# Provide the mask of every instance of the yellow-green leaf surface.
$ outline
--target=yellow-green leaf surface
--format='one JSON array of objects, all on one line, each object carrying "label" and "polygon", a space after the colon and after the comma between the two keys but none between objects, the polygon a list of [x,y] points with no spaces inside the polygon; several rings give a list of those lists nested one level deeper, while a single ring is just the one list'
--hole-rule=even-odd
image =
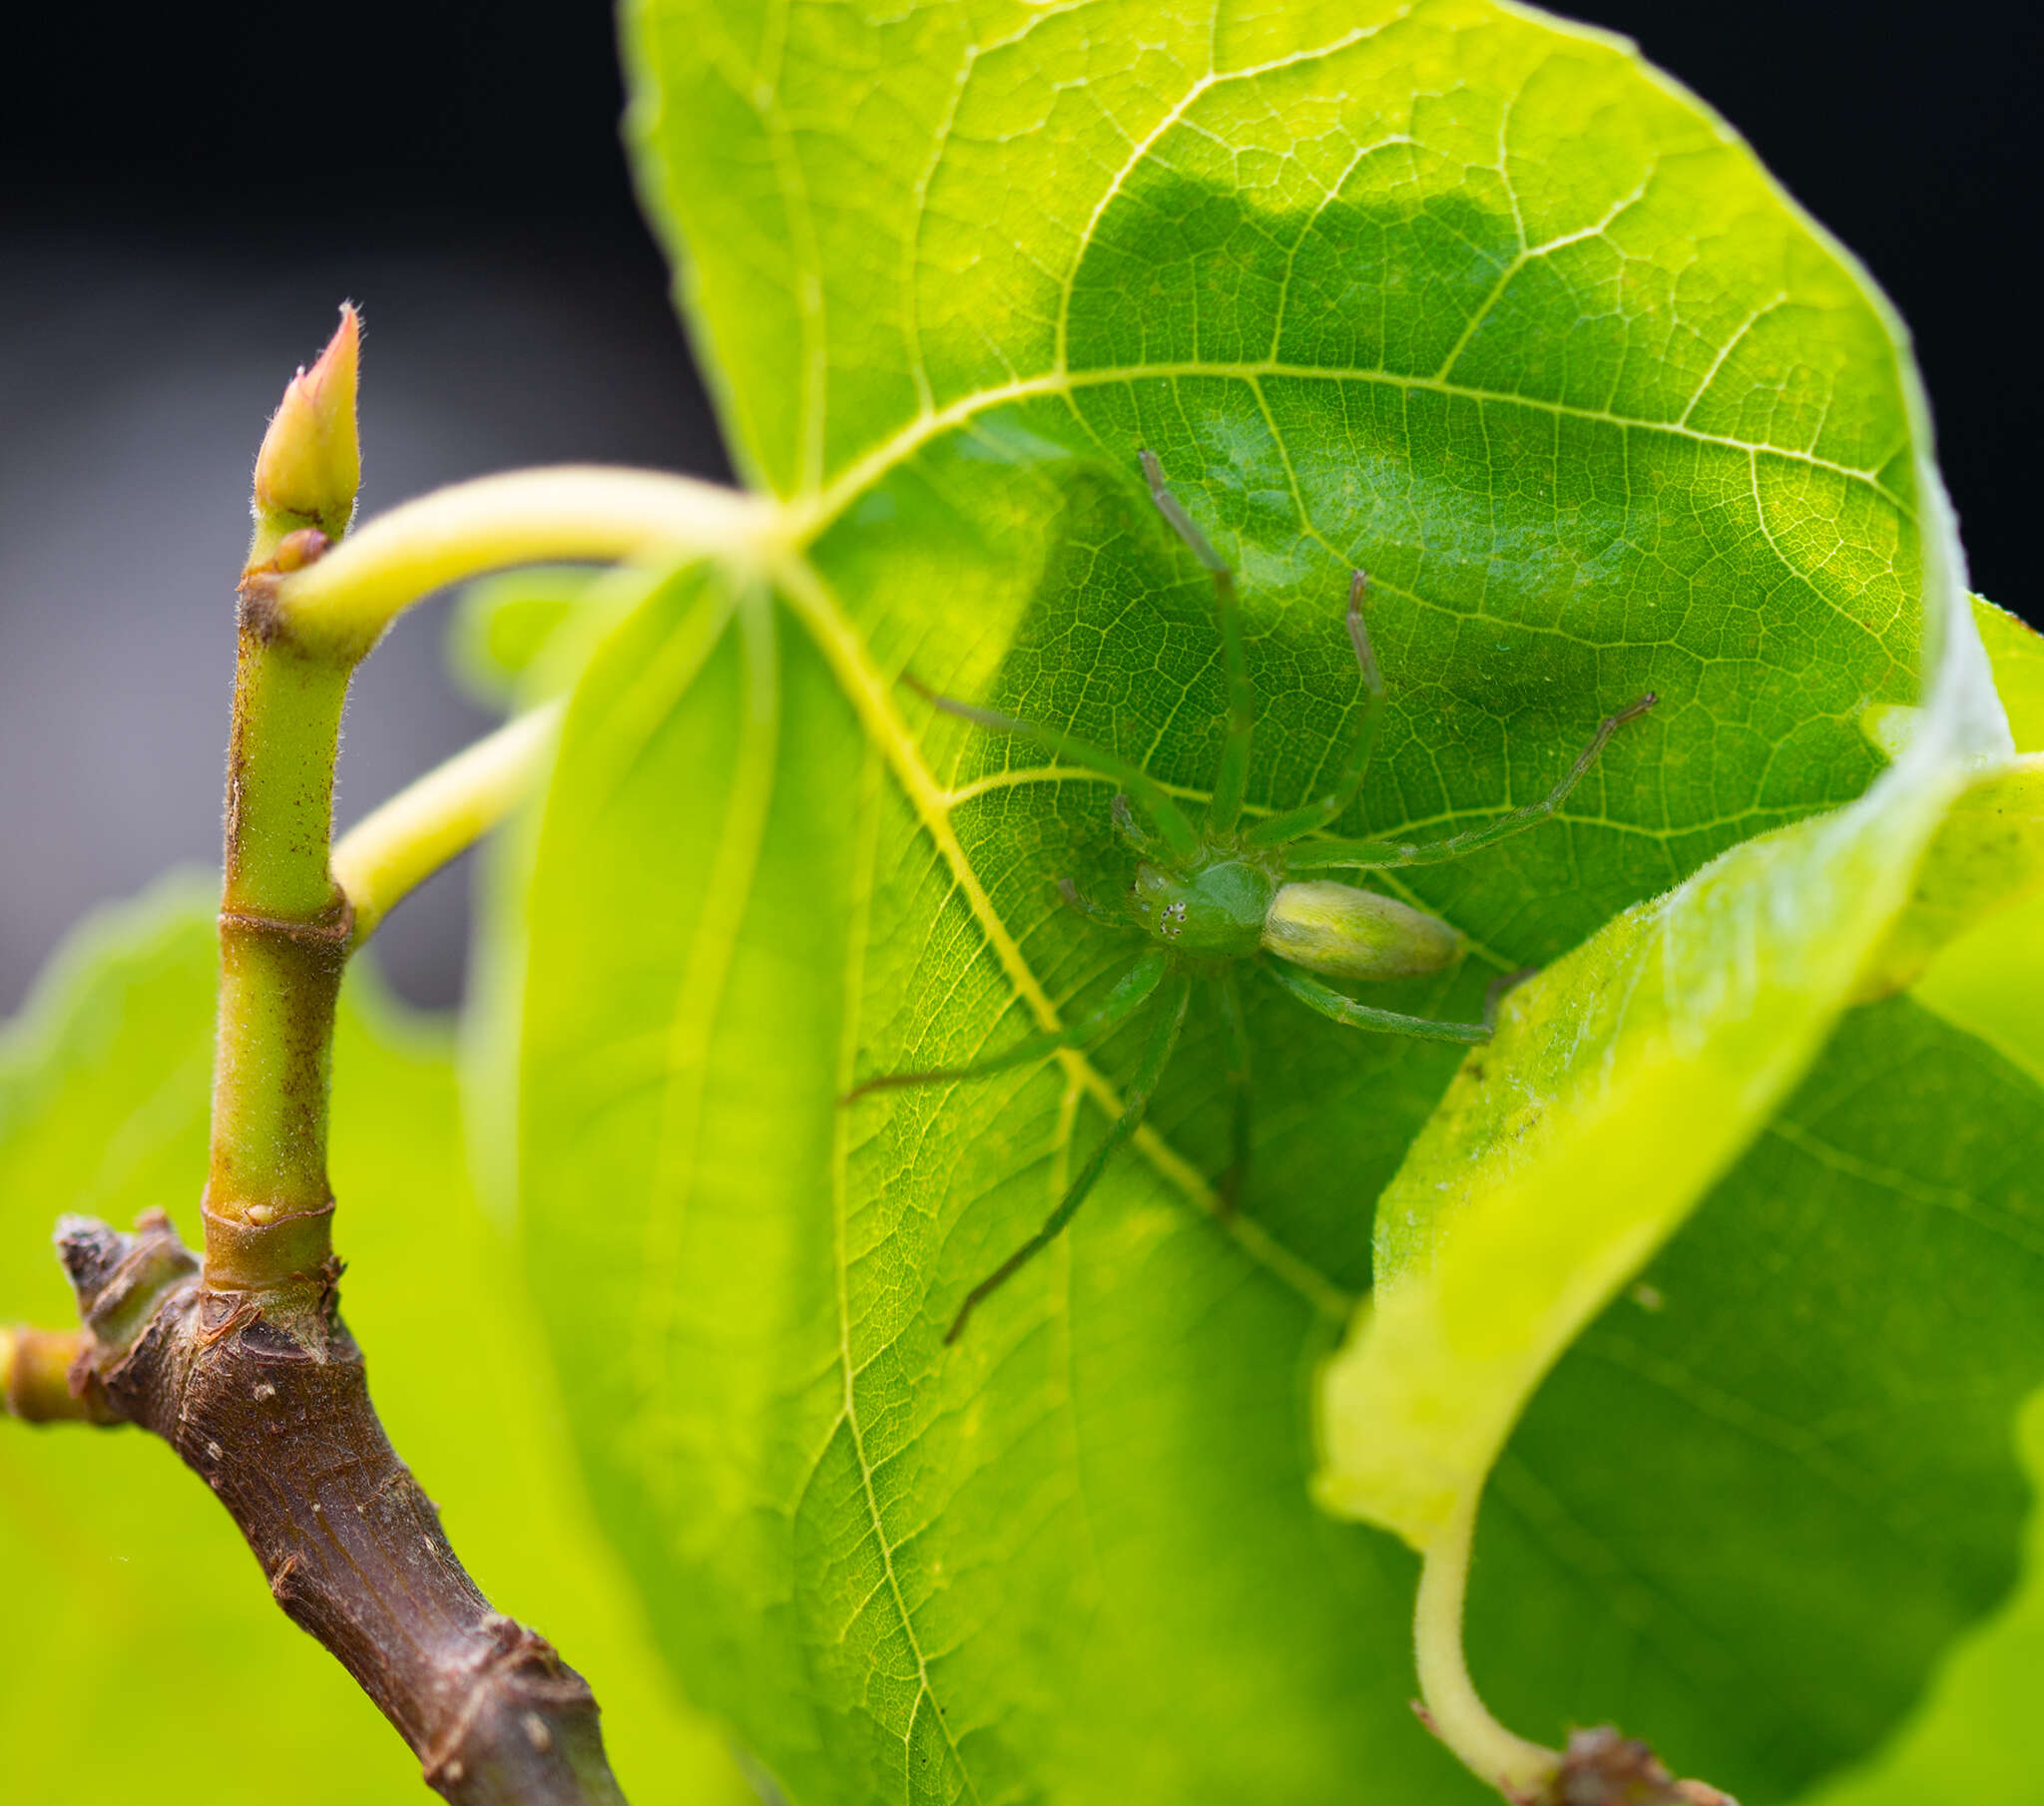
[{"label": "yellow-green leaf surface", "polygon": [[2005,947],[2014,923],[2000,918],[2044,888],[2044,756],[2032,755],[1994,764],[1988,772],[1970,780],[1948,808],[1921,860],[1905,905],[1890,924],[1877,951],[1860,973],[1852,1001],[1872,1001],[1910,986],[1924,976],[1940,952],[1985,921],[1995,921],[1995,944]]},{"label": "yellow-green leaf surface", "polygon": [[[0,1424],[0,1575],[4,1575],[6,1646],[0,1661],[0,1735],[6,1798],[51,1806],[102,1806],[124,1800],[242,1806],[279,1799],[343,1806],[418,1793],[417,1764],[336,1663],[281,1615],[225,1512],[162,1444],[138,1434]],[[751,1798],[718,1740],[664,1688],[629,1595],[600,1549],[566,1465],[565,1436],[536,1360],[520,1283],[477,1213],[461,1168],[452,1075],[442,1029],[409,1020],[357,979],[343,1008],[337,1048],[333,1153],[349,1318],[369,1353],[377,1401],[394,1439],[431,1491],[466,1562],[503,1608],[539,1624],[598,1687],[617,1764],[636,1800],[707,1806]],[[60,1325],[76,1317],[49,1243],[56,1215],[79,1210],[125,1223],[143,1208],[163,1206],[191,1233],[204,1177],[215,975],[212,884],[176,883],[81,930],[0,1048],[0,1318]]]},{"label": "yellow-green leaf surface", "polygon": [[[2044,1392],[2031,1396],[2015,1424],[2018,1451],[2033,1494],[2020,1586],[1995,1615],[1952,1648],[1921,1704],[1878,1755],[1814,1794],[1811,1806],[1915,1806],[1929,1800],[1992,1800],[2018,1806],[2044,1801],[2044,1725],[2035,1708],[2039,1677],[2044,1671],[2044,1513],[2035,1496],[2044,1493]],[[1947,949],[1917,986],[1916,996],[1940,1016],[1974,1032],[2006,1054],[2037,1086],[2044,1087],[2044,910],[2034,901],[2007,916],[1991,919]],[[2034,707],[2036,674],[2044,670],[2037,637],[2005,619],[1981,622],[2019,745],[2029,750],[2044,740],[2044,716]],[[2009,1171],[2041,1167],[2019,1126],[1990,1118],[1995,1155]],[[1987,1114],[1998,1100],[1959,1100],[1960,1122]]]},{"label": "yellow-green leaf surface", "polygon": [[[1943,948],[1914,990],[1918,1000],[1948,1020],[1981,1037],[2044,1084],[2044,897],[2032,895],[2005,912],[1987,915]],[[2044,748],[2044,639],[2002,611],[1980,604],[1975,611],[2019,752],[2028,766]]]},{"label": "yellow-green leaf surface", "polygon": [[[2016,760],[1956,577],[1956,545],[1928,565],[1956,634],[1930,705],[1918,711],[1909,751],[1852,807],[1780,830],[1731,851],[1662,898],[1630,910],[1514,996],[1496,1042],[1465,1066],[1378,1202],[1373,1293],[1322,1382],[1319,1496],[1330,1508],[1386,1527],[1424,1551],[1468,1513],[1532,1388],[1586,1323],[1638,1269],[1766,1123],[1849,1002],[1901,989],[1970,918],[2035,881],[2044,865],[2038,773]],[[1995,774],[1977,779],[1968,767],[2001,752]]]},{"label": "yellow-green leaf surface", "polygon": [[[1986,769],[1974,774],[1941,822],[1914,879],[1909,901],[1860,975],[1854,1001],[1873,1001],[1918,982],[1943,951],[1955,943],[1972,948],[1965,958],[1941,961],[1940,989],[1949,989],[1962,970],[1992,985],[1991,966],[2005,959],[2021,960],[2027,943],[2035,939],[2035,908],[2021,912],[2044,884],[2044,638],[1994,606],[1974,597],[1971,608],[2019,758],[1988,760]],[[1865,722],[1871,738],[1892,754],[1917,731],[1919,709],[1886,705],[1869,709]]]},{"label": "yellow-green leaf surface", "polygon": [[1323,1460],[1315,1491],[1327,1508],[1395,1530],[1423,1551],[1472,1503],[1534,1385],[1588,1321],[1640,1267],[1751,1140],[1817,1051],[1867,959],[1906,904],[1914,871],[1957,784],[1926,782],[1912,795],[1884,783],[1850,810],[1786,829],[1725,855],[1666,897],[1627,913],[1515,996],[1495,1043],[1465,1065],[1378,1203],[1374,1291],[1320,1389]]},{"label": "yellow-green leaf surface", "polygon": [[1989,917],[1943,950],[1917,985],[1913,994],[1928,1008],[1988,1042],[2044,1084],[2044,897],[2033,897],[2005,913]]},{"label": "yellow-green leaf surface", "polygon": [[2007,612],[1976,598],[1973,605],[1974,619],[1991,662],[1997,688],[2006,709],[2016,749],[2026,754],[2044,750],[2044,637]]},{"label": "yellow-green leaf surface", "polygon": [[[1251,984],[1259,1128],[1241,1212],[1221,1221],[1211,1181],[1227,1162],[1224,1038],[1205,994],[1148,1127],[1055,1248],[943,1345],[962,1296],[1038,1224],[1115,1107],[1133,1042],[969,1085],[838,1100],[861,1077],[996,1050],[1100,997],[1137,948],[1060,906],[1057,879],[1111,901],[1131,878],[1101,777],[929,710],[899,674],[1077,732],[1196,799],[1214,772],[1224,709],[1210,587],[1143,493],[1137,453],[1149,448],[1240,576],[1260,721],[1250,808],[1285,809],[1331,780],[1360,703],[1340,614],[1351,567],[1370,571],[1370,628],[1392,692],[1376,765],[1343,831],[1415,838],[1471,826],[1546,792],[1602,715],[1652,688],[1660,705],[1616,741],[1557,821],[1479,857],[1389,880],[1469,937],[1459,969],[1373,991],[1389,1008],[1471,1018],[1496,973],[1549,962],[1768,829],[1657,921],[1700,929],[1656,1008],[1713,1033],[1748,999],[1757,1071],[1707,1090],[1683,1207],[1736,1156],[1811,1057],[1995,714],[1962,620],[1940,697],[1924,694],[1924,534],[1939,507],[1905,353],[1885,308],[1717,119],[1614,42],[1502,5],[774,7],[756,0],[643,0],[627,10],[639,165],[742,468],[785,501],[772,595],[704,571],[667,583],[596,649],[569,703],[556,772],[506,905],[522,975],[514,1096],[523,1229],[597,1503],[691,1691],[726,1714],[799,1806],[876,1801],[1473,1801],[1480,1792],[1409,1716],[1411,1556],[1396,1540],[1315,1512],[1309,1381],[1371,1278],[1371,1212],[1457,1069],[1454,1051],[1345,1032]],[[1718,1561],[1704,1497],[1641,1522],[1639,1474],[1680,1472],[1695,1428],[1629,1394],[1624,1421],[1583,1405],[1568,1361],[1554,1382],[1571,1433],[1547,1442],[1478,1568],[1474,1659],[1510,1649],[1522,1729],[1619,1716],[1750,1800],[1779,1799],[1886,1730],[1947,1640],[2005,1584],[2021,1499],[1978,1492],[1970,1418],[1902,1475],[1937,1559],[1884,1565],[1882,1594],[1851,1582],[1864,1506],[1817,1467],[1724,1444],[1726,1498],[1790,1496],[1807,1519],[1804,1636],[1839,1652],[1828,1668],[1772,1659],[1781,1560]],[[1784,1348],[1721,1240],[1686,1288],[1721,1324],[1685,1370],[1704,1395],[1748,1389],[1747,1357]],[[1823,1334],[1835,1366],[1916,1292],[1870,1264]],[[1893,703],[1929,710],[1906,761],[1848,814],[1881,766],[1860,717]],[[1581,955],[1530,1001],[1550,1024],[1614,1010]],[[1776,930],[1764,903],[1837,910],[1846,946]],[[1634,1570],[1570,1527],[1622,1523]],[[1870,1406],[1848,1456],[1877,1464]]]},{"label": "yellow-green leaf surface", "polygon": [[[1507,1724],[1553,1734],[1558,1697],[1579,1723],[1596,1711],[1653,1732],[1674,1761],[1731,1789],[1748,1806],[1790,1798],[1843,1751],[1870,1748],[1912,1710],[1956,1639],[2000,1603],[2015,1582],[2031,1493],[2012,1456],[2016,1416],[2044,1371],[2044,1094],[2034,1077],[1904,997],[1847,1014],[1809,1074],[1642,1276],[1595,1320],[1535,1396],[1490,1482],[1470,1588],[1470,1658],[1479,1686]],[[1972,1806],[1959,1787],[1920,1794],[1921,1806]]]}]

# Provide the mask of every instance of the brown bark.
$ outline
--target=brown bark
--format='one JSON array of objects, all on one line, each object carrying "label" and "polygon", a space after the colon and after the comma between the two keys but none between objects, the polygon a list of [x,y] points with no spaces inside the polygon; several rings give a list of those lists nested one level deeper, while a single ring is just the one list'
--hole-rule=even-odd
[{"label": "brown bark", "polygon": [[1573,1732],[1550,1796],[1554,1806],[1738,1806],[1731,1797],[1701,1781],[1675,1779],[1646,1743],[1626,1738],[1610,1725]]},{"label": "brown bark", "polygon": [[[603,1751],[596,1703],[587,1685],[537,1634],[494,1611],[453,1555],[433,1507],[389,1444],[369,1399],[362,1355],[336,1313],[337,1262],[329,1254],[283,1280],[237,1286],[234,1261],[211,1262],[208,1278],[159,1211],[124,1236],[97,1222],[67,1220],[58,1242],[88,1331],[72,1375],[73,1392],[102,1394],[111,1415],[161,1435],[212,1488],[240,1527],[284,1611],[338,1658],[419,1756],[427,1783],[457,1806],[624,1806]],[[290,1264],[290,1248],[247,1248],[246,1270],[272,1275]],[[289,1217],[274,1226],[310,1252],[324,1249],[324,1235]],[[238,1224],[232,1240],[263,1233]]]}]

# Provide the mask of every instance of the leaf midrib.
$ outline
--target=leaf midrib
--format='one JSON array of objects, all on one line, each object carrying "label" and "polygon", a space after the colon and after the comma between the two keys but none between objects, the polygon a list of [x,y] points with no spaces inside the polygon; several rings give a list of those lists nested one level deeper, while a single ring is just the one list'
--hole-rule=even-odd
[{"label": "leaf midrib", "polygon": [[[826,580],[803,558],[784,560],[775,573],[785,597],[832,671],[870,740],[879,748],[906,794],[920,826],[940,856],[1013,991],[1046,1031],[1061,1026],[1059,1014],[982,885],[952,827],[945,789],[928,769],[880,675]],[[1132,1144],[1165,1181],[1219,1225],[1250,1258],[1334,1323],[1346,1322],[1356,1302],[1354,1296],[1241,1213],[1223,1213],[1218,1196],[1197,1168],[1147,1124],[1133,1137]],[[1070,1082],[1086,1091],[1112,1119],[1123,1109],[1118,1091],[1082,1052],[1065,1050],[1056,1055]]]},{"label": "leaf midrib", "polygon": [[1152,380],[1236,379],[1256,384],[1268,377],[1365,383],[1402,390],[1416,390],[1483,405],[1511,406],[1630,431],[1662,434],[1741,453],[1751,460],[1773,457],[1865,486],[1914,525],[1914,508],[1878,480],[1883,465],[1856,468],[1801,450],[1759,443],[1689,427],[1680,421],[1637,418],[1611,411],[1420,376],[1357,367],[1300,364],[1271,359],[1229,362],[1195,360],[1057,370],[975,390],[940,408],[919,415],[848,465],[830,481],[784,502],[787,535],[798,544],[812,544],[858,499],[929,442],[986,411],[1011,402],[1049,397],[1070,400],[1079,389]]}]

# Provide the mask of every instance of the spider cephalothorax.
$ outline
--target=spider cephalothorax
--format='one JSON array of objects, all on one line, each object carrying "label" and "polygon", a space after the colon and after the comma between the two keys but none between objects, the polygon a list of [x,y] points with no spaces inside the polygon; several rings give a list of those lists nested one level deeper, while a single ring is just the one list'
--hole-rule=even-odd
[{"label": "spider cephalothorax", "polygon": [[1239,968],[1250,963],[1306,1006],[1338,1024],[1469,1046],[1490,1040],[1499,985],[1479,1022],[1444,1022],[1365,1006],[1311,975],[1377,982],[1438,972],[1462,957],[1463,938],[1449,923],[1391,897],[1312,874],[1332,869],[1388,869],[1455,860],[1552,816],[1616,731],[1655,704],[1651,691],[1606,718],[1549,795],[1477,829],[1430,842],[1330,839],[1323,834],[1355,800],[1367,769],[1385,694],[1362,615],[1367,576],[1352,573],[1345,624],[1365,688],[1362,718],[1336,780],[1323,794],[1244,829],[1242,819],[1255,714],[1232,574],[1168,488],[1154,455],[1140,454],[1153,500],[1214,579],[1229,698],[1229,725],[1204,824],[1198,827],[1174,798],[1139,766],[1059,730],[954,700],[903,678],[941,709],[1001,732],[1023,735],[1123,785],[1111,809],[1115,828],[1139,860],[1125,905],[1105,907],[1061,883],[1067,902],[1094,921],[1139,929],[1150,943],[1100,1007],[1081,1020],[962,1069],[884,1075],[864,1082],[845,1102],[879,1089],[985,1076],[1065,1049],[1091,1047],[1149,1008],[1155,1020],[1121,1114],[1040,1230],[966,1295],[944,1339],[955,1342],[972,1310],[1063,1231],[1113,1154],[1137,1128],[1177,1045],[1195,976],[1214,984],[1233,1042],[1234,1159],[1220,1186],[1225,1207],[1232,1207],[1250,1150],[1250,1068]]}]

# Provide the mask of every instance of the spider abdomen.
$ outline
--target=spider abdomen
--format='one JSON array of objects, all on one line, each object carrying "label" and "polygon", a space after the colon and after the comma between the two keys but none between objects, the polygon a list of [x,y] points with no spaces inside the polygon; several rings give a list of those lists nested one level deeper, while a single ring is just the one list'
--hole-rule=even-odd
[{"label": "spider abdomen", "polygon": [[1286,882],[1276,891],[1262,930],[1261,945],[1278,957],[1321,974],[1364,980],[1386,980],[1435,973],[1454,963],[1464,951],[1461,934],[1447,922],[1391,898],[1332,880]]}]

